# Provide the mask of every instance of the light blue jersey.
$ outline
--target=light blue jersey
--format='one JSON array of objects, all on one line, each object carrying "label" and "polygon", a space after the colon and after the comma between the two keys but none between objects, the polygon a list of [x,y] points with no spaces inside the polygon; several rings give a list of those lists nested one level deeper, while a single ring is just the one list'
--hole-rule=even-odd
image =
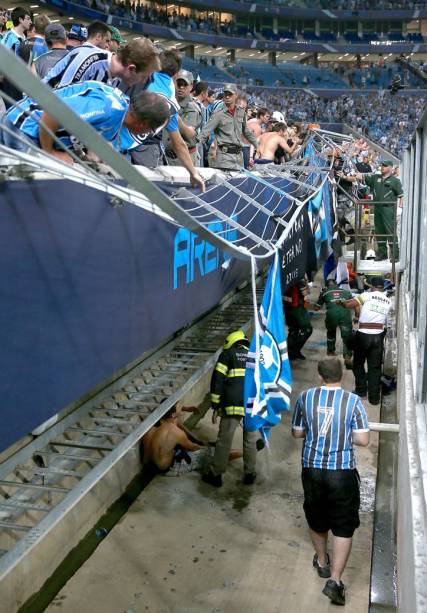
[{"label": "light blue jersey", "polygon": [[90,80],[105,83],[109,82],[109,66],[112,53],[101,49],[89,43],[72,50],[54,65],[43,80],[46,83],[53,88],[58,88]]},{"label": "light blue jersey", "polygon": [[15,32],[13,28],[5,33],[0,41],[0,43],[12,51],[16,54],[21,43],[26,40],[25,36],[19,37]]},{"label": "light blue jersey", "polygon": [[352,439],[352,432],[365,432],[369,431],[368,419],[360,397],[339,387],[329,387],[323,386],[306,390],[298,397],[294,410],[292,424],[292,429],[305,431],[305,439],[302,454],[303,467],[333,470],[353,469],[356,467]]},{"label": "light blue jersey", "polygon": [[[129,107],[129,98],[119,90],[95,81],[85,82],[55,90],[55,94],[63,100],[81,119],[89,124],[95,129],[108,141],[113,142],[116,138]],[[43,111],[35,101],[29,98],[25,98],[19,103],[19,107],[15,106],[8,111],[7,118],[11,123],[28,137],[38,142],[39,136],[39,121]],[[64,130],[58,130],[57,135],[67,148],[72,148],[72,140],[69,134]],[[32,113],[29,117],[27,113]]]},{"label": "light blue jersey", "polygon": [[162,132],[164,128],[169,132],[174,132],[179,131],[178,122],[178,112],[180,108],[175,95],[175,86],[172,77],[162,72],[154,72],[143,90],[155,93],[168,102],[170,113],[170,117],[167,124],[159,127],[155,132],[148,135],[138,135],[129,133],[127,130],[122,131],[120,135],[122,152],[137,150],[142,146],[150,144],[155,144],[160,145],[162,142]]},{"label": "light blue jersey", "polygon": [[172,77],[162,72],[154,72],[148,84],[145,89],[158,94],[168,102],[170,110],[170,118],[166,128],[167,132],[171,132],[178,131],[178,112],[180,108],[179,104],[176,99],[175,92],[175,86]]}]

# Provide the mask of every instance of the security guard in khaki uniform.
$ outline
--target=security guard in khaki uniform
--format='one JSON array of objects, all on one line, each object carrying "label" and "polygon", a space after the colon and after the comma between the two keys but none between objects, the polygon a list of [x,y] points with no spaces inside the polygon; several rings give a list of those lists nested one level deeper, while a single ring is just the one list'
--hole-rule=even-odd
[{"label": "security guard in khaki uniform", "polygon": [[[215,451],[210,471],[202,476],[203,481],[218,488],[222,486],[222,474],[226,471],[234,434],[244,415],[244,385],[245,371],[249,342],[242,330],[232,332],[228,335],[212,375],[211,384],[211,397],[212,407],[214,411],[213,422],[215,422],[217,413],[221,418]],[[256,449],[257,432],[250,432],[244,429],[243,436],[244,483],[250,485],[255,481]]]},{"label": "security guard in khaki uniform", "polygon": [[[203,121],[201,109],[191,95],[194,79],[192,73],[186,70],[181,70],[176,76],[175,80],[176,90],[176,97],[180,107],[178,114],[182,121],[179,120],[179,127],[181,135],[186,143],[194,166],[201,166],[197,148],[198,145],[197,136],[202,126]],[[182,165],[176,154],[171,147],[165,131],[165,136],[164,140],[166,156],[169,165]]]},{"label": "security guard in khaki uniform", "polygon": [[244,109],[236,106],[237,90],[237,86],[233,83],[224,85],[224,105],[222,105],[214,112],[208,123],[204,125],[199,138],[200,143],[204,143],[209,139],[212,132],[214,133],[217,143],[217,150],[216,157],[210,160],[210,166],[218,169],[239,171],[244,166],[242,148],[243,150],[242,134],[257,150],[258,146],[258,142],[252,131],[246,126],[246,113]]},{"label": "security guard in khaki uniform", "polygon": [[[375,235],[390,235],[377,238],[377,261],[388,259],[387,248],[387,243],[389,243],[392,249],[393,241],[393,234],[395,230],[394,223],[394,214],[395,204],[397,200],[403,198],[403,192],[401,183],[399,179],[393,175],[393,162],[390,160],[386,160],[381,163],[381,177],[377,174],[364,176],[365,183],[369,188],[375,202],[387,202],[387,204],[381,204],[375,205],[374,215]],[[393,257],[395,261],[399,259],[398,247],[396,242],[394,249]]]}]

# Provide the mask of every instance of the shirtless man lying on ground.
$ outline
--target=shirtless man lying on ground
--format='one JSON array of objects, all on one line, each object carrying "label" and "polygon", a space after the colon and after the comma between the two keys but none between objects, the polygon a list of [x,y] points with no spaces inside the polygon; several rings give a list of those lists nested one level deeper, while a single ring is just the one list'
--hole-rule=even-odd
[{"label": "shirtless man lying on ground", "polygon": [[[190,434],[192,441],[182,427],[176,424],[181,411],[197,412],[197,407],[179,407],[173,406],[161,419],[159,424],[150,429],[142,438],[144,463],[152,462],[158,469],[169,476],[175,476],[196,470],[204,470],[213,457],[214,443],[194,442],[198,440]],[[232,449],[229,456],[230,461],[243,457],[243,450]],[[262,440],[256,444],[260,450],[264,445]]]},{"label": "shirtless man lying on ground", "polygon": [[290,146],[287,141],[286,136],[286,124],[278,122],[274,127],[272,132],[266,132],[260,136],[258,141],[259,143],[258,148],[259,158],[254,159],[255,164],[266,164],[273,163],[275,159],[276,150],[280,147],[291,156],[298,144],[296,141]]}]

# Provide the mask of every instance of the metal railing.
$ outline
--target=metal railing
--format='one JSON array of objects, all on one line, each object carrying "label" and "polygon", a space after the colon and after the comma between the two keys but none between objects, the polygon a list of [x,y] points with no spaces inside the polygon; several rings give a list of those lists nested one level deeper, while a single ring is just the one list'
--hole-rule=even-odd
[{"label": "metal railing", "polygon": [[401,612],[420,613],[426,611],[427,543],[427,256],[427,111],[425,111],[404,156],[403,173],[405,200],[402,223],[401,261],[405,269],[402,277],[398,329],[399,362],[398,377],[398,407],[400,411],[400,426],[398,508],[398,605]]}]

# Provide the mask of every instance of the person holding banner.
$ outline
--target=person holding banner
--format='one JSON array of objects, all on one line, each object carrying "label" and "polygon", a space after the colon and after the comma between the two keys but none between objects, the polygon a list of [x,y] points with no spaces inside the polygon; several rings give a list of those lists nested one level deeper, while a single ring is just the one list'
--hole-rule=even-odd
[{"label": "person holding banner", "polygon": [[[320,577],[328,579],[322,591],[334,604],[345,605],[345,587],[341,580],[351,549],[353,533],[360,525],[359,516],[360,496],[359,485],[360,479],[357,471],[353,445],[367,446],[369,442],[369,425],[367,416],[361,400],[356,394],[343,390],[341,384],[343,373],[341,361],[336,358],[327,358],[319,361],[318,368],[321,385],[302,392],[296,401],[292,422],[292,437],[305,439],[302,450],[302,482],[304,493],[304,510],[315,551],[313,565]],[[333,533],[332,565],[327,552],[328,532]]]},{"label": "person holding banner", "polygon": [[[211,400],[214,413],[212,422],[215,422],[218,414],[221,418],[215,451],[210,471],[201,476],[203,481],[215,487],[222,487],[222,476],[226,471],[234,434],[244,415],[244,390],[245,370],[249,345],[249,341],[241,329],[228,334],[223,348],[213,372],[211,383]],[[253,484],[256,478],[256,444],[257,436],[256,432],[248,431],[244,426],[243,436],[244,484],[249,485]]]}]

